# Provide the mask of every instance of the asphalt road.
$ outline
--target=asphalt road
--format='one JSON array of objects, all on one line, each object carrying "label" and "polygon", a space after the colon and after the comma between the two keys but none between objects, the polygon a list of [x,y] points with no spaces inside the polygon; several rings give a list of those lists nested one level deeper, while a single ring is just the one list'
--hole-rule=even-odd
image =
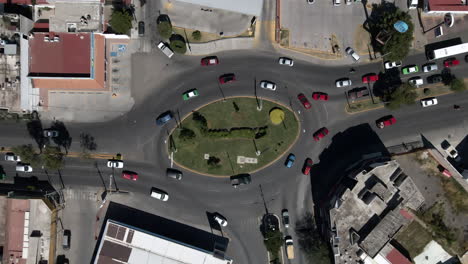
[{"label": "asphalt road", "polygon": [[[103,123],[89,124],[65,124],[72,138],[71,151],[79,151],[79,133],[86,132],[95,137],[100,153],[123,153],[125,162],[125,169],[136,171],[141,175],[137,182],[130,182],[118,177],[120,171],[116,171],[116,181],[120,189],[143,195],[142,203],[156,206],[161,216],[185,222],[209,230],[206,212],[219,212],[228,218],[229,224],[222,233],[231,239],[227,254],[237,263],[265,263],[267,259],[259,228],[259,220],[266,210],[279,215],[283,207],[290,210],[292,224],[286,232],[294,237],[294,223],[303,213],[312,211],[311,189],[321,186],[311,186],[310,179],[301,174],[300,170],[305,157],[311,157],[315,163],[319,163],[319,155],[332,142],[334,135],[358,124],[369,123],[386,146],[414,140],[422,133],[449,133],[453,130],[467,130],[463,120],[468,110],[454,111],[451,106],[456,103],[468,107],[468,98],[463,94],[453,94],[440,97],[438,106],[423,109],[419,105],[409,106],[393,112],[383,109],[352,115],[344,113],[345,100],[344,90],[333,86],[336,79],[349,76],[358,87],[363,74],[382,71],[382,63],[375,63],[355,67],[357,71],[350,76],[348,66],[332,67],[311,64],[297,59],[293,68],[277,64],[278,54],[256,50],[219,53],[220,65],[208,67],[199,66],[200,57],[186,57],[174,56],[174,60],[168,60],[160,53],[146,54],[145,58],[135,62],[132,71],[138,73],[139,78],[133,81],[132,91],[135,95],[135,107],[120,118]],[[254,95],[254,85],[262,80],[269,80],[277,83],[278,89],[274,92],[257,88],[258,96],[290,105],[300,118],[303,132],[292,150],[298,160],[292,169],[283,167],[283,158],[269,167],[253,175],[252,184],[238,189],[232,188],[228,178],[213,178],[185,172],[182,182],[165,178],[165,169],[170,166],[166,145],[167,133],[177,125],[173,120],[162,128],[155,125],[155,117],[167,110],[171,110],[182,118],[195,109],[224,96]],[[97,165],[69,158],[61,174],[64,186],[78,189],[82,186],[94,186],[100,188],[108,184],[108,175],[113,172],[106,167],[104,159],[97,161]],[[27,134],[25,123],[6,123],[1,124],[0,145],[9,146],[34,142]],[[397,124],[382,130],[375,129],[374,120],[391,113],[398,119]],[[168,192],[171,198],[167,203],[160,202],[147,196],[152,185]],[[238,81],[220,86],[216,78],[225,73],[235,73]],[[318,142],[313,142],[312,133],[324,126],[330,130],[330,135]],[[186,102],[181,99],[182,92],[196,87],[200,93],[199,97]],[[330,94],[330,101],[324,102],[311,101],[311,93],[315,91],[321,91]],[[306,111],[295,97],[302,91],[312,103],[312,109]],[[423,55],[408,57],[404,64],[421,64],[426,61]],[[1,163],[9,175],[14,175],[14,164]],[[461,66],[453,70],[456,75],[466,71],[468,65],[463,62]],[[47,175],[39,169],[32,174],[47,180]],[[290,263],[304,263],[303,256],[297,253],[298,257]],[[56,182],[60,180],[57,173],[49,172],[49,176]],[[158,65],[162,71],[155,71],[153,67],[148,67],[146,62]],[[261,184],[266,203],[265,209],[260,193]],[[80,241],[85,244],[90,241]]]}]

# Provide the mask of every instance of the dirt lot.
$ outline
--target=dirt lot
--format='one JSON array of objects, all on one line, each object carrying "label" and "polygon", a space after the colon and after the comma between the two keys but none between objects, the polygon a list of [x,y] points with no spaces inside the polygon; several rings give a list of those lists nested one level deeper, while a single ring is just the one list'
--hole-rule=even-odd
[{"label": "dirt lot", "polygon": [[[451,254],[457,254],[461,255],[468,250],[468,204],[467,193],[456,181],[441,174],[437,168],[438,164],[426,151],[421,151],[416,153],[395,157],[402,167],[403,171],[412,178],[426,199],[425,204],[421,211],[417,212],[419,223],[410,225],[397,236],[397,241],[407,248],[411,256],[413,257],[419,254],[427,241],[427,234],[429,234]],[[427,231],[426,233],[418,231],[422,228]],[[422,234],[416,236],[410,234]]]}]

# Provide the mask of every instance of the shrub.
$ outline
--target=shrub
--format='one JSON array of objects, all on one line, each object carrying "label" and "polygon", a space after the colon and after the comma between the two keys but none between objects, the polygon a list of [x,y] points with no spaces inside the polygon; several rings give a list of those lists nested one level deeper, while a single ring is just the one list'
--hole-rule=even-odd
[{"label": "shrub", "polygon": [[277,125],[281,124],[284,120],[285,116],[284,111],[279,108],[275,108],[270,111],[270,118],[271,122],[275,125]]},{"label": "shrub", "polygon": [[172,26],[170,22],[168,21],[162,21],[157,24],[157,28],[159,33],[163,38],[168,39],[172,34]]},{"label": "shrub", "polygon": [[425,88],[423,91],[424,95],[430,95],[431,92],[429,88]]},{"label": "shrub", "polygon": [[384,101],[389,102],[385,105],[390,109],[396,109],[400,107],[401,105],[405,104],[407,105],[414,104],[417,97],[417,95],[414,87],[408,84],[404,84],[399,87],[384,97]]},{"label": "shrub", "polygon": [[185,54],[187,50],[187,46],[184,38],[180,35],[172,35],[170,39],[170,46],[173,51],[180,54]]},{"label": "shrub", "polygon": [[189,129],[184,127],[180,132],[179,135],[179,139],[181,139],[183,141],[187,141],[192,139],[195,138],[196,135],[195,135],[194,131],[193,131]]},{"label": "shrub", "polygon": [[210,166],[218,166],[220,161],[220,159],[216,157],[212,156],[211,155],[207,161],[207,164]]},{"label": "shrub", "polygon": [[233,106],[235,110],[235,112],[239,112],[240,108],[238,106],[235,102],[233,102]]},{"label": "shrub", "polygon": [[456,78],[450,82],[450,88],[452,91],[459,92],[466,90],[466,86],[464,81],[462,79]]},{"label": "shrub", "polygon": [[192,35],[193,39],[198,40],[200,40],[202,35],[200,31],[196,30],[197,31],[192,32]]},{"label": "shrub", "polygon": [[109,23],[113,31],[120,34],[127,34],[132,27],[132,17],[127,11],[123,10],[113,10]]}]

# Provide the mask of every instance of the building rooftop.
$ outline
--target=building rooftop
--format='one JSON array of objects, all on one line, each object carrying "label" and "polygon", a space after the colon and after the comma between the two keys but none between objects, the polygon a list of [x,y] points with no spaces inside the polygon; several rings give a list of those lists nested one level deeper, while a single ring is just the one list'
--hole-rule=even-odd
[{"label": "building rooftop", "polygon": [[442,248],[442,246],[435,241],[433,240],[426,245],[421,253],[415,257],[414,258],[414,263],[417,264],[438,264],[453,263],[457,263],[457,261],[452,261],[455,260],[452,256]]},{"label": "building rooftop", "polygon": [[[7,4],[7,3],[11,4],[22,5],[32,5],[33,1],[34,0],[0,0],[0,3]],[[36,0],[35,3],[37,5],[43,4],[47,4],[48,2],[45,0]]]},{"label": "building rooftop", "polygon": [[468,12],[468,5],[459,0],[428,0],[428,3],[429,11],[439,11],[443,12],[448,11],[454,12],[455,11]]},{"label": "building rooftop", "polygon": [[360,261],[359,256],[355,253],[362,249],[373,259],[403,225],[407,224],[412,219],[411,215],[403,208],[408,207],[415,210],[421,206],[425,199],[409,177],[403,173],[395,160],[375,159],[363,162],[361,167],[344,177],[336,189],[335,193],[330,199],[329,215],[330,233],[330,240],[335,257],[335,263],[356,263]]},{"label": "building rooftop", "polygon": [[7,199],[7,211],[5,233],[6,231],[6,240],[5,247],[4,256],[10,256],[10,257],[14,263],[25,264],[28,256],[28,252],[29,244],[28,246],[29,236],[29,200],[15,199]]},{"label": "building rooftop", "polygon": [[35,33],[33,38],[30,38],[29,45],[29,77],[66,77],[89,78],[91,70],[92,39],[93,35],[88,33]]},{"label": "building rooftop", "polygon": [[94,2],[79,2],[55,2],[54,14],[49,17],[50,31],[55,32],[102,32],[101,21],[101,16],[102,10],[100,1]]}]

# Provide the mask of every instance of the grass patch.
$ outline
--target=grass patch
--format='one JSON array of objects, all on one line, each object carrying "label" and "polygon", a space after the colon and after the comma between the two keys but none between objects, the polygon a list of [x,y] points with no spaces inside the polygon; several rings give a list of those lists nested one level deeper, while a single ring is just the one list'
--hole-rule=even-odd
[{"label": "grass patch", "polygon": [[[197,111],[205,117],[209,129],[225,129],[246,127],[255,128],[268,126],[266,135],[255,140],[247,138],[209,138],[202,134],[193,118],[192,114],[182,121],[181,127],[192,130],[196,136],[189,140],[179,137],[182,129],[174,130],[172,137],[177,150],[174,154],[174,160],[182,165],[200,172],[218,175],[231,175],[253,171],[266,165],[284,153],[295,140],[298,133],[299,125],[294,114],[286,108],[270,101],[263,100],[263,108],[258,112],[255,98],[230,98],[225,102],[219,101],[206,106]],[[281,108],[285,115],[284,122],[279,125],[273,125],[270,120],[269,111],[276,107]],[[241,156],[258,159],[258,164],[237,164],[237,156]],[[215,157],[220,160],[209,164],[204,154],[209,154],[210,157]],[[260,157],[255,154],[257,150],[261,151]]]},{"label": "grass patch", "polygon": [[282,46],[289,47],[289,35],[290,33],[288,29],[281,29],[280,32],[280,45]]},{"label": "grass patch", "polygon": [[432,240],[432,236],[418,221],[414,221],[408,225],[405,229],[398,233],[395,239],[407,250],[410,255],[412,259],[421,253],[426,245]]},{"label": "grass patch", "polygon": [[442,186],[445,192],[444,194],[448,200],[453,210],[458,214],[467,214],[468,212],[468,204],[467,193],[464,189],[457,181],[452,178],[448,178],[450,179],[442,179]]},{"label": "grass patch", "polygon": [[253,37],[254,35],[255,28],[254,26],[252,31],[248,30],[247,30],[239,35],[235,36],[231,36],[225,37],[226,36],[221,36],[218,34],[207,32],[199,31],[200,33],[200,39],[195,39],[192,33],[199,30],[190,29],[186,29],[178,27],[173,26],[172,31],[176,34],[180,35],[187,39],[189,43],[204,43],[217,40],[230,38],[243,37]]},{"label": "grass patch", "polygon": [[380,108],[384,107],[383,106],[380,102],[381,102],[379,98],[374,98],[374,99],[377,103],[374,104],[371,99],[363,100],[350,103],[346,106],[346,111],[349,113],[354,113],[367,110],[372,110]]}]

